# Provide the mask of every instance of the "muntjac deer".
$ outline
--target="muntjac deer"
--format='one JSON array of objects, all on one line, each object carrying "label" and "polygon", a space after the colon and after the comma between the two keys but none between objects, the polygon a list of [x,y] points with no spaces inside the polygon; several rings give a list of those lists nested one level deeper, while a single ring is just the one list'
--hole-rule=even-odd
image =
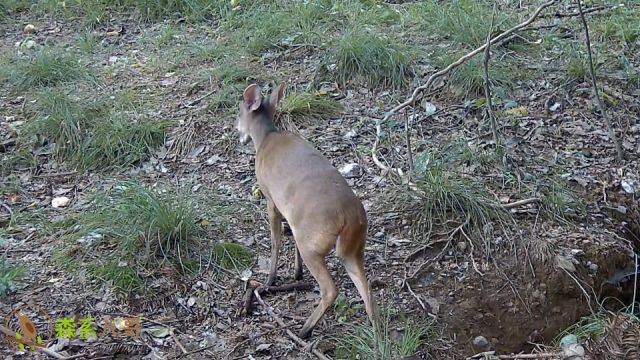
[{"label": "muntjac deer", "polygon": [[273,123],[275,111],[284,94],[284,84],[277,85],[268,99],[262,97],[260,86],[253,84],[245,88],[235,126],[240,134],[240,143],[244,145],[253,140],[256,151],[255,168],[258,185],[266,200],[271,233],[271,260],[267,286],[272,285],[276,279],[277,262],[282,242],[282,218],[286,219],[292,231],[296,246],[294,276],[297,281],[302,278],[302,259],[320,287],[321,301],[299,332],[299,338],[308,338],[317,323],[334,303],[337,293],[335,284],[327,268],[325,257],[334,249],[363,300],[369,320],[375,325],[377,317],[365,272],[363,261],[368,222],[364,208],[343,177],[323,155],[305,140],[291,133],[277,131]]}]

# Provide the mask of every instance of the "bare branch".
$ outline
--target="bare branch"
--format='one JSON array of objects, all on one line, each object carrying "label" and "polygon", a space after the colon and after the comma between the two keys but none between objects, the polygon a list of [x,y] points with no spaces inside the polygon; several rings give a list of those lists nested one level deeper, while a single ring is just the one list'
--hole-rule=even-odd
[{"label": "bare branch", "polygon": [[[309,344],[305,341],[301,339],[290,330],[288,329],[283,320],[278,317],[269,305],[264,302],[259,293],[258,289],[254,290],[254,295],[257,300],[265,309],[270,316],[283,328],[285,328],[287,333],[289,337],[306,350],[310,348]],[[311,351],[316,357],[322,360],[331,360],[327,356],[318,350],[312,347]]]},{"label": "bare branch", "polygon": [[[371,149],[371,156],[375,165],[384,171],[392,172],[401,177],[403,177],[402,169],[398,168],[394,169],[390,168],[381,162],[377,154],[378,145],[382,131],[382,123],[386,123],[389,119],[399,111],[412,104],[416,101],[417,95],[429,88],[434,81],[440,77],[445,75],[460,65],[478,54],[486,48],[487,44],[483,45],[458,59],[445,68],[433,74],[428,78],[426,83],[415,88],[409,98],[386,113],[383,119],[376,121],[376,138]],[[491,40],[491,44],[495,44],[508,36],[530,24],[539,16],[542,11],[550,6],[555,4],[558,0],[551,0],[539,6],[528,19],[497,36]]]},{"label": "bare branch", "polygon": [[624,159],[624,153],[621,144],[617,138],[614,129],[611,124],[602,101],[599,94],[594,66],[593,64],[591,46],[588,25],[582,8],[581,1],[577,0],[578,8],[585,32],[585,37],[592,84],[593,89],[599,109],[603,118],[611,139],[614,143],[617,153],[617,160],[621,163]]},{"label": "bare branch", "polygon": [[[408,106],[413,104],[420,93],[429,88],[436,79],[447,74],[452,70],[484,50],[487,44],[483,45],[460,58],[443,69],[431,75],[425,84],[415,88],[411,96],[404,102],[396,106],[391,110],[385,114],[384,118],[376,122],[376,138],[371,152],[374,163],[382,170],[392,172],[402,177],[403,173],[401,169],[392,169],[383,164],[377,157],[377,149],[382,130],[380,125],[387,122],[394,114]],[[558,0],[551,0],[539,6],[535,11],[528,19],[504,32],[492,39],[490,43],[495,44],[515,32],[532,23],[539,15],[543,10],[555,4]]]},{"label": "bare branch", "polygon": [[486,101],[487,111],[493,136],[494,143],[498,146],[500,144],[500,140],[498,135],[495,114],[493,110],[491,90],[490,87],[489,66],[490,52],[491,39],[495,21],[496,9],[496,4],[495,2],[492,15],[491,22],[486,41],[484,55],[484,88]]}]

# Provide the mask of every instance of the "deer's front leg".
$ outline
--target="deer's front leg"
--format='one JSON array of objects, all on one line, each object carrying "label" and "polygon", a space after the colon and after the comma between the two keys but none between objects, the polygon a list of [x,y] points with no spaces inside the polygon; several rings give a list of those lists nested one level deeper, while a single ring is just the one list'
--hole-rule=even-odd
[{"label": "deer's front leg", "polygon": [[271,232],[271,259],[269,275],[266,285],[270,286],[274,284],[276,278],[277,266],[277,262],[282,244],[282,216],[271,200],[267,200],[267,205],[268,215]]}]

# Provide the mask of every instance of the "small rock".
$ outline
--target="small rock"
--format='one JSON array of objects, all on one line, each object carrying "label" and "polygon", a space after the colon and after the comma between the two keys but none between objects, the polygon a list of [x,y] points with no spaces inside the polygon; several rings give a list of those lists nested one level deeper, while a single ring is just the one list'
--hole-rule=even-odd
[{"label": "small rock", "polygon": [[556,255],[555,262],[557,267],[559,267],[566,270],[570,272],[575,272],[576,270],[575,266],[571,261],[571,260],[561,255]]},{"label": "small rock", "polygon": [[380,231],[376,232],[374,235],[374,237],[379,238],[383,236],[384,234],[384,232]]},{"label": "small rock", "polygon": [[622,180],[621,183],[621,185],[624,191],[629,194],[635,194],[636,191],[634,181]]},{"label": "small rock", "polygon": [[357,132],[353,129],[350,129],[350,130],[346,132],[343,136],[343,137],[345,140],[349,140],[357,136]]},{"label": "small rock", "polygon": [[561,107],[561,104],[557,102],[555,103],[551,106],[549,108],[550,111],[555,112]]},{"label": "small rock", "polygon": [[439,311],[439,301],[435,298],[431,297],[427,297],[425,300],[425,302],[429,305],[431,314],[437,315]]},{"label": "small rock", "polygon": [[489,341],[483,336],[478,336],[474,338],[473,343],[474,347],[482,349],[484,349],[488,348],[489,344]]},{"label": "small rock", "polygon": [[562,348],[566,348],[570,346],[574,345],[578,343],[578,339],[576,335],[572,334],[569,334],[565,336],[560,340],[560,345]]},{"label": "small rock", "polygon": [[577,344],[573,344],[563,348],[563,352],[565,357],[565,359],[575,359],[575,360],[583,358],[585,354],[585,350],[584,349],[581,345]]},{"label": "small rock", "polygon": [[579,256],[585,253],[584,252],[584,251],[580,249],[571,249],[570,251],[571,253],[574,257]]},{"label": "small rock", "polygon": [[24,27],[23,31],[28,34],[32,34],[35,30],[35,26],[32,24],[28,24]]},{"label": "small rock", "polygon": [[589,266],[590,271],[594,273],[597,273],[598,269],[598,265],[594,263],[591,263]]},{"label": "small rock", "polygon": [[59,196],[61,197],[57,197],[53,198],[51,204],[53,208],[60,208],[68,206],[71,200],[68,197],[64,196]]},{"label": "small rock", "polygon": [[256,347],[256,351],[259,352],[263,352],[268,350],[272,345],[273,344],[267,343],[265,344],[261,344]]},{"label": "small rock", "polygon": [[463,241],[457,243],[457,246],[460,251],[465,251],[467,248],[467,243]]},{"label": "small rock", "polygon": [[356,177],[360,175],[362,169],[361,168],[357,163],[352,163],[342,166],[339,170],[339,172],[346,178],[352,178]]},{"label": "small rock", "polygon": [[23,46],[28,49],[30,49],[36,46],[36,42],[33,40],[29,39],[23,43]]}]

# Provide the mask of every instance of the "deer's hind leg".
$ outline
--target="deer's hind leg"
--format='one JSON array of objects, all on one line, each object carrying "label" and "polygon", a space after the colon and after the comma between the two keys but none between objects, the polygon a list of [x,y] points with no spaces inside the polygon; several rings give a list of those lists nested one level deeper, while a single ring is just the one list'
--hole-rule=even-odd
[{"label": "deer's hind leg", "polygon": [[308,238],[301,242],[302,246],[299,247],[300,255],[310,272],[319,285],[321,297],[321,301],[308,318],[300,331],[298,336],[303,339],[308,338],[319,321],[334,303],[337,296],[337,290],[333,279],[327,267],[326,258],[330,248],[305,245],[306,244],[333,244],[335,240],[327,238],[327,235],[321,235],[316,238]]}]

